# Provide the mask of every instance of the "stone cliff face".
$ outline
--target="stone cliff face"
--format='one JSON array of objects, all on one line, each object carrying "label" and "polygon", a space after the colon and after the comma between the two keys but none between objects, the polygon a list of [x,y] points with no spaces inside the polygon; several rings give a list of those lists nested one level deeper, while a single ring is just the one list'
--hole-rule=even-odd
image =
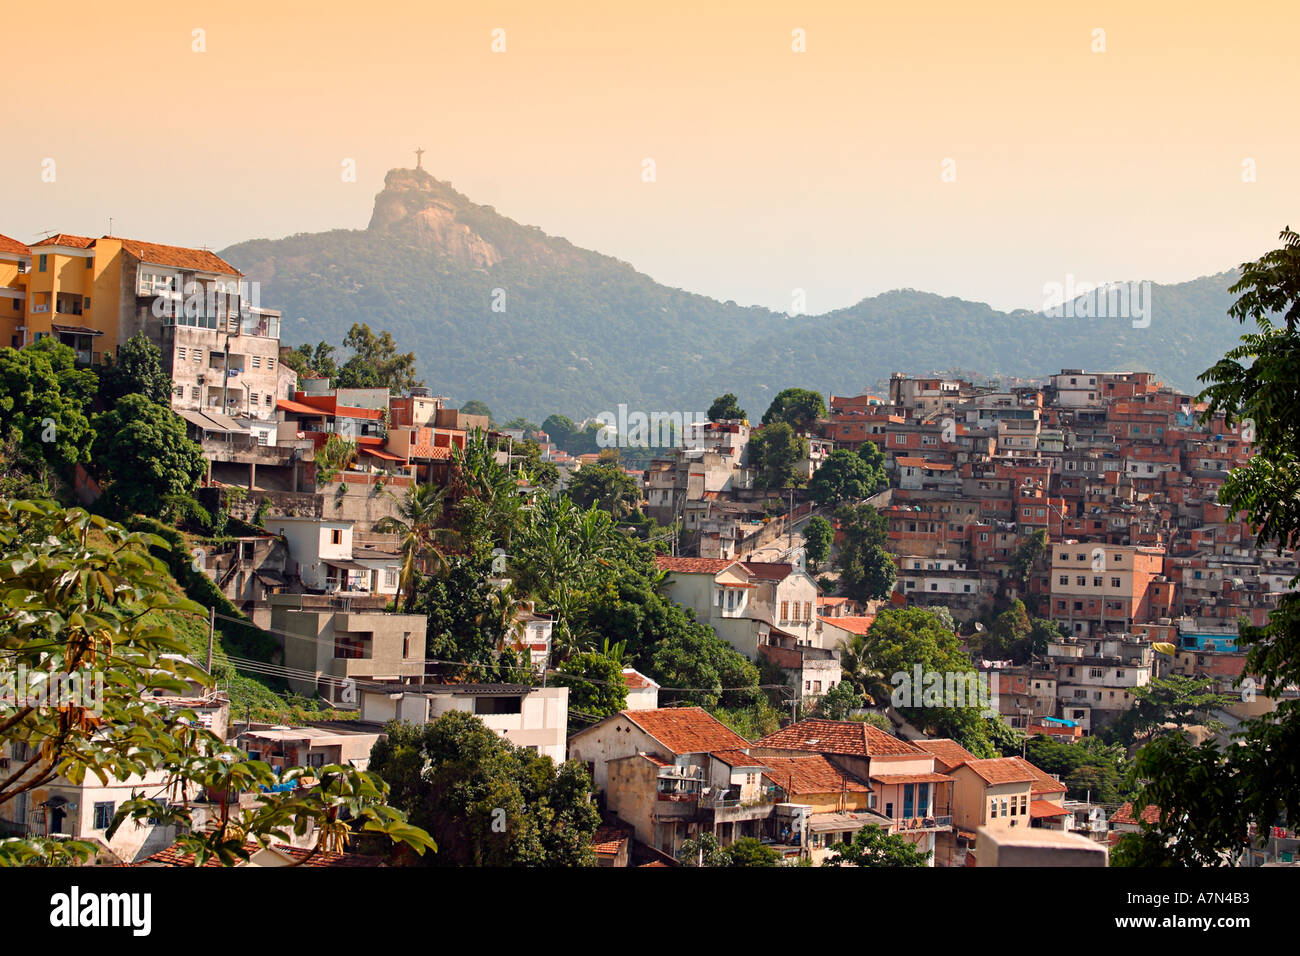
[{"label": "stone cliff face", "polygon": [[393,169],[385,176],[385,189],[377,195],[368,230],[373,232],[410,233],[419,244],[438,250],[461,265],[487,267],[497,264],[502,258],[502,252],[459,219],[457,215],[474,204],[447,183],[439,181],[423,170]]}]

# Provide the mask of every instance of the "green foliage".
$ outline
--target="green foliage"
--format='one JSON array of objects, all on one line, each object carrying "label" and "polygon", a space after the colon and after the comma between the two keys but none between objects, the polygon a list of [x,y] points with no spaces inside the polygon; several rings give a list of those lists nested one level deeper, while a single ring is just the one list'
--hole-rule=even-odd
[{"label": "green foliage", "polygon": [[[1252,320],[1257,328],[1201,376],[1207,408],[1201,421],[1209,423],[1221,412],[1227,424],[1245,423],[1244,438],[1253,441],[1255,453],[1246,466],[1232,470],[1220,490],[1219,501],[1233,512],[1244,511],[1262,546],[1292,549],[1300,542],[1300,352],[1300,235],[1288,228],[1281,233],[1283,246],[1242,267],[1241,279],[1229,290],[1238,297],[1227,313],[1241,323]],[[1161,812],[1160,822],[1135,839],[1126,839],[1118,863],[1193,865],[1226,865],[1251,843],[1250,831],[1263,832],[1281,820],[1300,820],[1300,700],[1280,699],[1274,712],[1244,722],[1227,748],[1209,740],[1197,748],[1180,733],[1158,735],[1136,753],[1133,772],[1143,781],[1134,805],[1155,805]],[[1263,628],[1241,622],[1239,644],[1247,649],[1244,673],[1261,677],[1265,694],[1276,699],[1300,680],[1300,594],[1283,594]],[[1186,714],[1188,698],[1175,688],[1174,697],[1184,698],[1179,708]],[[1157,710],[1169,704],[1154,698],[1149,703]]]},{"label": "green foliage", "polygon": [[866,702],[862,694],[858,693],[850,681],[841,681],[824,694],[816,699],[808,716],[837,721],[850,720],[850,712],[864,707]]},{"label": "green foliage", "polygon": [[586,769],[573,761],[560,766],[524,747],[514,747],[472,715],[454,710],[423,726],[394,722],[385,727],[388,736],[372,749],[369,770],[390,783],[392,804],[407,811],[412,823],[428,831],[437,843],[438,851],[423,858],[423,864],[437,866],[594,866],[596,862],[590,839],[599,823],[599,814],[590,799],[591,781]]},{"label": "green foliage", "polygon": [[814,474],[808,485],[809,496],[817,503],[823,505],[866,498],[888,486],[888,479],[882,465],[871,466],[856,453],[845,449],[839,449],[832,452]]},{"label": "green foliage", "polygon": [[833,853],[823,861],[822,866],[835,867],[849,865],[860,867],[925,867],[930,855],[929,851],[922,852],[902,835],[888,833],[882,826],[866,825],[856,832],[850,842],[841,842],[831,847]]},{"label": "green foliage", "polygon": [[354,463],[358,455],[357,443],[337,433],[330,433],[323,446],[316,450],[314,459],[316,484],[320,485],[333,481],[341,473]]},{"label": "green foliage", "polygon": [[1047,554],[1048,542],[1048,533],[1046,529],[1039,529],[1029,536],[1019,545],[1011,562],[1013,579],[1022,590],[1028,587],[1033,567]]},{"label": "green foliage", "polygon": [[343,340],[343,345],[355,352],[338,370],[336,379],[332,384],[340,388],[387,388],[392,393],[400,394],[421,383],[415,376],[415,352],[398,354],[392,333],[387,330],[376,336],[366,323],[354,323]]},{"label": "green foliage", "polygon": [[597,463],[584,466],[572,476],[567,490],[569,495],[576,504],[583,508],[597,507],[611,514],[614,519],[618,520],[630,514],[640,501],[640,490],[635,480],[616,464]]},{"label": "green foliage", "polygon": [[153,403],[166,406],[170,403],[172,391],[172,377],[163,369],[160,349],[151,342],[143,332],[138,332],[125,342],[119,345],[116,356],[106,352],[103,368],[99,371],[99,396],[104,406],[110,406],[118,400],[132,394],[142,395]]},{"label": "green foliage", "polygon": [[336,348],[323,341],[317,344],[314,349],[309,345],[304,343],[285,354],[284,363],[296,371],[299,377],[298,385],[301,389],[302,379],[307,377],[322,376],[334,380],[338,374],[338,367],[332,356]]},{"label": "green foliage", "polygon": [[493,416],[491,410],[487,404],[478,400],[469,400],[459,410],[466,414],[486,417],[491,425],[493,422]]},{"label": "green foliage", "polygon": [[711,404],[707,412],[707,416],[710,421],[739,420],[748,420],[748,414],[740,407],[736,395],[729,392],[715,399]]},{"label": "green foliage", "polygon": [[596,652],[581,652],[568,657],[550,677],[551,685],[569,687],[570,730],[578,729],[591,723],[590,717],[604,718],[625,709],[627,701],[627,686],[622,674],[622,662]]},{"label": "green foliage", "polygon": [[807,523],[804,529],[805,550],[808,561],[813,570],[819,568],[830,556],[834,533],[832,526],[826,518],[820,515],[813,515]]},{"label": "green foliage", "polygon": [[[166,546],[162,539],[130,531],[78,509],[65,511],[49,502],[0,501],[0,622],[0,638],[9,666],[65,676],[96,670],[103,678],[92,707],[86,699],[25,704],[0,718],[0,742],[26,744],[31,757],[0,781],[0,804],[61,779],[77,785],[88,778],[128,780],[161,771],[171,802],[166,807],[137,793],[123,802],[106,834],[110,839],[124,822],[149,817],[187,829],[190,824],[190,797],[200,789],[230,795],[262,791],[254,804],[223,801],[215,828],[186,831],[180,849],[228,865],[248,858],[247,840],[264,845],[316,826],[334,849],[345,839],[349,827],[369,831],[422,853],[431,846],[427,836],[384,803],[386,788],[372,775],[333,765],[311,770],[317,784],[275,794],[264,789],[305,776],[302,767],[277,775],[266,762],[252,761],[200,726],[193,710],[173,711],[150,692],[185,693],[188,680],[211,686],[208,676],[179,657],[187,649],[163,619],[170,614],[202,614],[202,606],[173,597],[165,566],[148,552]],[[95,852],[93,845],[33,837],[0,840],[0,865],[36,865],[84,861]]]},{"label": "green foliage", "polygon": [[1223,723],[1213,716],[1214,712],[1234,703],[1234,697],[1213,691],[1214,680],[1171,674],[1161,678],[1154,678],[1150,684],[1133,689],[1133,705],[1120,716],[1112,730],[1112,738],[1126,745],[1171,732],[1178,732],[1195,725],[1207,727],[1212,733],[1223,729]]},{"label": "green foliage", "polygon": [[887,523],[884,517],[871,505],[863,504],[856,506],[843,506],[835,513],[843,538],[834,566],[840,571],[839,587],[842,593],[862,603],[887,597],[893,589],[897,576],[897,568],[887,549]]},{"label": "green foliage", "polygon": [[762,487],[777,489],[791,487],[796,483],[795,465],[808,456],[808,440],[798,435],[788,423],[779,422],[763,427],[751,436],[748,451],[752,465],[758,470],[757,480]]},{"label": "green foliage", "polygon": [[121,514],[131,513],[160,514],[166,499],[172,496],[191,496],[205,472],[207,464],[200,447],[188,438],[184,421],[166,406],[155,404],[142,395],[126,395],[95,419],[94,463],[98,471],[109,483],[106,507]]},{"label": "green foliage", "polygon": [[[893,675],[901,674],[911,681],[916,664],[925,673],[964,675],[974,670],[970,660],[961,650],[957,636],[924,608],[886,608],[878,614],[867,635],[875,666],[893,681]],[[953,738],[978,757],[991,757],[997,754],[989,737],[988,724],[977,701],[967,701],[965,706],[901,706],[897,709],[907,721],[932,736]],[[920,688],[913,691],[919,698]]]},{"label": "green foliage", "polygon": [[1074,742],[1058,741],[1038,734],[1025,742],[1025,758],[1043,771],[1057,776],[1067,785],[1069,798],[1082,800],[1090,794],[1093,801],[1107,803],[1118,803],[1128,798],[1129,790],[1127,782],[1129,765],[1124,748],[1106,743],[1098,737],[1086,737]]},{"label": "green foliage", "polygon": [[7,444],[14,443],[32,460],[43,462],[53,469],[66,469],[89,462],[95,434],[84,410],[97,388],[95,373],[76,369],[73,349],[48,338],[24,349],[0,348],[0,428]]},{"label": "green foliage", "polygon": [[762,424],[766,426],[777,423],[784,423],[791,426],[797,432],[807,432],[814,423],[827,417],[827,409],[821,393],[801,388],[787,388],[777,394],[763,416]]}]

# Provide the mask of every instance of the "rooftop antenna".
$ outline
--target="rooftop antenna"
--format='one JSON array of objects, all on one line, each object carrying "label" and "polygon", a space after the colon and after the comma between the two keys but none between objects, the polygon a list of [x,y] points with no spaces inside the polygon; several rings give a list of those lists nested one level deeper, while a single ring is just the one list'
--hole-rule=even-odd
[{"label": "rooftop antenna", "polygon": [[111,237],[113,234],[113,217],[109,217],[109,224],[108,231],[107,235]]}]

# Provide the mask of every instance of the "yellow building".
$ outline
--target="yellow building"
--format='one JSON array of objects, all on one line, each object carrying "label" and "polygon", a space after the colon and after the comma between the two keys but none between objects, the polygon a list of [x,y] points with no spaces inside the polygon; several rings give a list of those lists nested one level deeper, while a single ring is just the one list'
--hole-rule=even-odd
[{"label": "yellow building", "polygon": [[27,285],[31,259],[31,251],[24,243],[0,234],[0,337],[0,343],[18,347],[23,344],[22,327],[26,320]]},{"label": "yellow building", "polygon": [[247,284],[238,270],[211,252],[114,237],[93,238],[59,233],[29,246],[0,235],[0,315],[4,320],[0,343],[19,348],[51,335],[75,349],[79,364],[99,365],[133,335],[142,332],[162,351],[162,365],[173,379],[173,408],[265,419],[273,416],[275,400],[290,397],[296,376],[279,364],[280,312],[260,307],[256,287]]}]

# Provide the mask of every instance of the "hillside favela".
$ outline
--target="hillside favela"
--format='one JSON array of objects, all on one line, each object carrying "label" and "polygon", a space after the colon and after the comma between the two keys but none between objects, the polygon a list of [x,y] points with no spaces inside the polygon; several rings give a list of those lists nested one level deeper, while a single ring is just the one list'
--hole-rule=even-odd
[{"label": "hillside favela", "polygon": [[[280,868],[270,892],[304,893],[302,918],[321,929],[337,920],[291,869],[327,869],[325,892],[379,903],[419,872],[544,867],[575,872],[569,900],[595,899],[578,870],[711,867],[729,887],[745,868],[888,870],[870,890],[991,911],[1037,883],[1023,868],[1124,871],[1065,876],[1063,904],[1093,886],[1096,926],[1249,929],[1272,869],[1294,867],[1300,843],[1300,505],[1300,241],[1281,204],[1267,205],[1199,267],[1123,246],[1137,280],[1093,281],[1011,261],[1059,239],[998,232],[1007,273],[1040,278],[973,292],[999,305],[896,286],[902,262],[864,263],[856,297],[815,282],[823,252],[780,252],[743,280],[720,248],[717,283],[689,292],[520,219],[549,216],[586,245],[663,250],[654,271],[690,287],[694,257],[726,228],[762,249],[720,189],[717,208],[680,225],[682,256],[657,233],[624,242],[662,201],[692,206],[661,181],[681,158],[630,159],[634,185],[671,198],[590,204],[566,220],[538,181],[442,177],[470,166],[457,148],[392,130],[371,164],[328,157],[329,208],[317,215],[291,168],[265,185],[176,170],[175,216],[133,185],[105,199],[64,184],[84,174],[73,157],[31,161],[54,178],[0,213],[0,872],[40,873],[32,901],[39,925],[158,935],[204,887],[190,871],[230,872],[230,889],[204,904],[233,919],[250,869]],[[478,63],[543,39],[483,25]],[[946,250],[931,263],[934,289],[955,290],[974,277]],[[927,188],[948,198],[964,183],[937,154]],[[263,213],[279,189],[302,199],[299,233],[289,212]],[[798,58],[801,28],[781,27],[772,42]],[[799,285],[776,263],[788,253],[811,277]],[[764,891],[798,875],[754,874]],[[933,868],[973,870],[946,885]],[[791,247],[818,239],[792,225]],[[214,28],[204,44],[237,42]]]}]

